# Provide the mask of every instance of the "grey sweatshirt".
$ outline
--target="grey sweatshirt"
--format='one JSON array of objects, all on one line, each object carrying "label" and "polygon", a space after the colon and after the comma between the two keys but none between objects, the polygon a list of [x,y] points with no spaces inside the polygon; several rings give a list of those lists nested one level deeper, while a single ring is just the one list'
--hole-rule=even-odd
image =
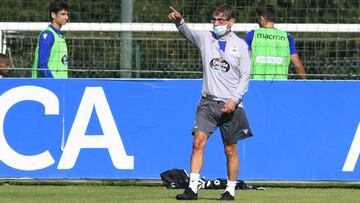
[{"label": "grey sweatshirt", "polygon": [[[250,58],[246,42],[231,32],[227,35],[219,39],[217,39],[211,31],[196,31],[192,30],[188,27],[183,18],[180,23],[176,23],[177,28],[184,37],[193,44],[200,49],[202,60],[203,73],[202,88],[202,96],[209,95],[213,96],[215,100],[220,100],[226,102],[230,100],[233,100],[242,106],[242,100],[248,88],[250,75]],[[221,51],[218,41],[226,41],[225,51]]]}]

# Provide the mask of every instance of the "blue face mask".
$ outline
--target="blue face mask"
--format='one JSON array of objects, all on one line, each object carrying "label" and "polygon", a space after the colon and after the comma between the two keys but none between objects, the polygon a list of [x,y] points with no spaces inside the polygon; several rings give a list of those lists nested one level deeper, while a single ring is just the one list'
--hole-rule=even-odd
[{"label": "blue face mask", "polygon": [[228,30],[227,25],[220,25],[216,26],[213,26],[213,31],[217,37],[221,37],[225,35]]}]

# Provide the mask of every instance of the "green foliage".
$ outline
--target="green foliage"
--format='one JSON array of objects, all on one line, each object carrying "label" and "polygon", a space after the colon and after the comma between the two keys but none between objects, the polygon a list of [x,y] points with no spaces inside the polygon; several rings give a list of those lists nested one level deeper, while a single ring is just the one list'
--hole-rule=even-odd
[{"label": "green foliage", "polygon": [[[93,22],[116,23],[121,22],[121,4],[132,2],[133,6],[133,22],[150,23],[169,23],[167,17],[170,5],[176,8],[185,16],[187,22],[198,23],[209,23],[212,10],[215,5],[226,3],[236,6],[237,23],[256,23],[255,7],[261,2],[265,2],[275,5],[278,12],[277,23],[359,23],[360,17],[360,1],[356,0],[229,0],[106,0],[99,1],[78,0],[66,0],[70,7],[70,22]],[[132,33],[132,77],[153,78],[202,78],[200,52],[177,33]],[[290,33],[294,35],[299,55],[304,64],[310,79],[360,79],[360,40],[359,33]],[[69,51],[70,77],[91,77],[114,78],[122,77],[119,71],[123,67],[121,51],[123,40],[120,33],[112,32],[67,32],[66,37]],[[12,56],[14,67],[20,69],[12,71],[11,76],[16,77],[30,77],[30,69],[39,32],[7,32],[3,34],[7,47],[6,52]],[[0,6],[0,22],[49,22],[48,5],[51,0],[2,0]],[[298,79],[293,67],[290,71],[290,78]],[[245,33],[237,33],[242,38]]]},{"label": "green foliage", "polygon": [[[133,16],[134,22],[154,22],[161,23],[168,22],[166,17],[168,13],[169,6],[173,6],[180,10],[190,22],[204,23],[209,22],[209,20],[213,7],[222,3],[227,3],[235,6],[237,11],[238,22],[253,22],[256,6],[261,2],[265,2],[260,0],[163,0],[133,0],[133,8],[134,6]],[[274,5],[279,12],[279,23],[358,23],[360,16],[360,2],[357,0],[294,0],[290,1],[286,0],[267,0],[266,2]],[[71,17],[71,22],[121,22],[121,0],[104,0],[100,1],[78,0],[67,0],[70,7]],[[48,3],[51,1],[35,0],[2,0],[0,7],[0,22],[39,22],[48,21]]]}]

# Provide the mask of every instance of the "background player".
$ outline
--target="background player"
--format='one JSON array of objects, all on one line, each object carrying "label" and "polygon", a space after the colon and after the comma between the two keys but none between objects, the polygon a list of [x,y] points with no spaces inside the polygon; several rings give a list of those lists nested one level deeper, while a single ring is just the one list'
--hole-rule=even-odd
[{"label": "background player", "polygon": [[49,9],[50,17],[52,20],[51,24],[43,31],[40,33],[37,44],[35,53],[35,57],[33,65],[32,78],[68,78],[68,59],[67,46],[64,37],[63,33],[60,31],[63,25],[67,24],[69,17],[69,7],[66,3],[62,2],[54,2],[49,5]]},{"label": "background player", "polygon": [[276,17],[276,12],[272,5],[266,4],[262,4],[257,7],[256,11],[258,16],[258,21],[260,28],[255,30],[252,30],[246,33],[245,39],[249,47],[251,54],[252,66],[251,71],[252,79],[274,80],[275,79],[288,79],[288,70],[291,59],[295,67],[296,71],[302,79],[306,79],[306,75],[305,70],[298,56],[293,37],[287,33],[274,28],[274,24]]}]

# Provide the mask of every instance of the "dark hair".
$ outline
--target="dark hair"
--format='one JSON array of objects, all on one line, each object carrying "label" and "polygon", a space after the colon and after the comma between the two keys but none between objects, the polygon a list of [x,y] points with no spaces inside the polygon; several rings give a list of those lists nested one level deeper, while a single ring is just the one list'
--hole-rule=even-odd
[{"label": "dark hair", "polygon": [[259,18],[261,16],[265,17],[266,20],[273,22],[275,22],[276,18],[276,12],[273,6],[269,4],[261,4],[257,7],[256,12]]},{"label": "dark hair", "polygon": [[69,11],[69,7],[68,4],[64,3],[66,2],[55,1],[53,2],[49,5],[49,11],[50,19],[52,19],[51,13],[53,13],[53,12],[57,14],[58,12],[62,10]]},{"label": "dark hair", "polygon": [[236,13],[234,7],[227,4],[222,4],[222,5],[215,7],[213,11],[213,14],[223,13],[226,18],[231,19],[231,18],[235,18],[236,17]]}]

